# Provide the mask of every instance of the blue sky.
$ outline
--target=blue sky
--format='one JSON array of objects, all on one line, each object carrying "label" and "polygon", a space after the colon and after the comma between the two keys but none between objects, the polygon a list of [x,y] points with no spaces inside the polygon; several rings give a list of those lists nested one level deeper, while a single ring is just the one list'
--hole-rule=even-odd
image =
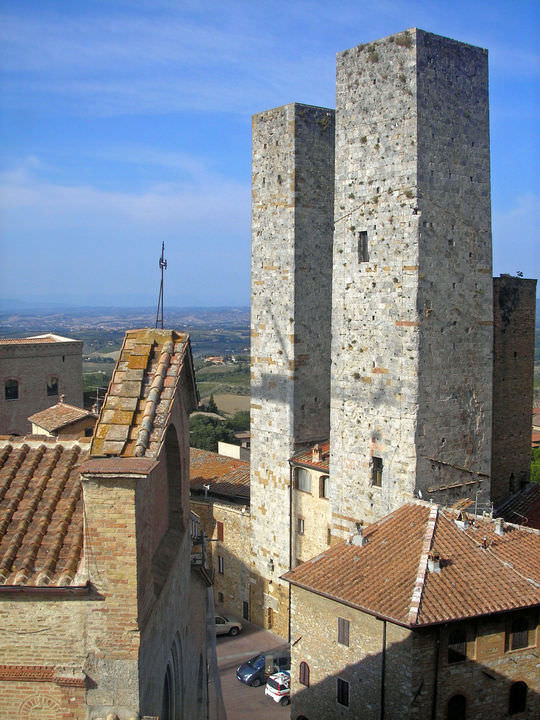
[{"label": "blue sky", "polygon": [[162,240],[167,245],[166,305],[232,305],[249,304],[251,114],[293,101],[333,107],[335,94],[335,52],[415,26],[489,49],[490,79],[494,273],[523,271],[526,277],[539,277],[538,242],[540,223],[539,141],[540,106],[540,5],[537,1],[347,0],[201,1],[159,0],[0,0],[0,298],[85,304],[155,305],[159,282],[157,264]]}]

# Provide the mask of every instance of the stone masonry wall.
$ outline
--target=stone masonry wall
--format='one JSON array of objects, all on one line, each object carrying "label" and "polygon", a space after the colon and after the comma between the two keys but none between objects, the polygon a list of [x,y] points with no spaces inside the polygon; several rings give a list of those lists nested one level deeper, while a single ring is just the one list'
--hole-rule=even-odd
[{"label": "stone masonry wall", "polygon": [[[378,720],[382,675],[383,621],[365,613],[297,587],[291,588],[291,674],[292,718],[304,715],[312,720],[327,720],[344,717]],[[386,622],[385,695],[389,718],[407,717],[400,713],[411,702],[412,653],[413,652],[411,631]],[[337,702],[336,695],[338,677],[349,683],[349,708],[345,708]],[[349,621],[349,647],[338,642],[338,617]],[[309,690],[299,682],[300,662],[307,662],[310,671]]]},{"label": "stone masonry wall", "polygon": [[[217,611],[230,612],[239,617],[243,615],[243,602],[250,602],[250,563],[245,541],[250,535],[250,526],[251,520],[248,508],[213,499],[205,501],[192,499],[191,504],[192,509],[200,518],[202,527],[211,541],[207,546],[214,573],[214,595]],[[218,522],[223,523],[223,541],[218,539]],[[219,572],[219,557],[223,557],[223,573]],[[219,599],[219,593],[223,593],[223,603]]]},{"label": "stone masonry wall", "polygon": [[[64,394],[66,403],[81,407],[83,403],[82,370],[82,353],[83,343],[78,341],[29,344],[0,344],[0,434],[27,434],[31,432],[31,423],[26,419],[31,415],[54,405],[58,402],[60,394]],[[19,381],[19,397],[15,400],[5,399],[4,384],[9,378]],[[47,396],[47,382],[53,376],[58,378],[58,395]]]},{"label": "stone masonry wall", "polygon": [[[494,278],[494,306],[493,421],[492,480],[491,486],[492,498],[496,505],[510,494],[516,492],[529,480],[531,447],[531,418],[533,389],[536,280],[505,276]],[[515,518],[515,522],[522,523],[524,518]]]},{"label": "stone masonry wall", "polygon": [[[252,521],[251,540],[253,563],[252,618],[266,624],[266,608],[271,608],[276,631],[286,636],[288,627],[287,587],[277,578],[289,568],[290,537],[290,473],[288,461],[299,444],[323,438],[329,433],[329,385],[334,122],[332,110],[293,104],[253,116],[253,129],[251,355],[251,504]],[[270,559],[275,569],[270,571]]]},{"label": "stone masonry wall", "polygon": [[[511,716],[518,718],[536,717],[540,712],[540,684],[537,670],[538,620],[534,610],[529,616],[531,623],[529,634],[530,647],[508,652],[505,648],[505,632],[512,616],[508,613],[457,624],[453,623],[445,626],[415,632],[413,658],[413,688],[415,699],[411,709],[410,720],[423,720],[431,715],[434,690],[437,641],[439,645],[439,655],[436,679],[436,717],[446,717],[447,703],[454,694],[464,694],[467,704],[467,717],[473,717],[477,720],[489,720],[508,716],[509,691],[512,682],[523,681],[528,685],[527,710]],[[448,641],[450,632],[456,628],[464,628],[467,638],[467,660],[448,664]]]},{"label": "stone masonry wall", "polygon": [[[304,562],[324,551],[329,547],[329,531],[331,520],[329,499],[321,496],[321,489],[320,478],[328,474],[309,469],[311,476],[311,493],[295,489],[293,495],[293,549],[292,556],[294,566],[299,561]],[[298,518],[303,518],[303,533],[299,532]]]},{"label": "stone masonry wall", "polygon": [[[333,532],[342,536],[351,531],[355,520],[372,521],[407,501],[417,490],[439,502],[478,491],[489,497],[491,358],[491,258],[487,81],[486,52],[415,29],[337,55],[336,169],[332,345],[331,460]],[[373,457],[383,460],[382,487],[372,486]],[[449,485],[457,486],[447,491],[435,490]]]}]

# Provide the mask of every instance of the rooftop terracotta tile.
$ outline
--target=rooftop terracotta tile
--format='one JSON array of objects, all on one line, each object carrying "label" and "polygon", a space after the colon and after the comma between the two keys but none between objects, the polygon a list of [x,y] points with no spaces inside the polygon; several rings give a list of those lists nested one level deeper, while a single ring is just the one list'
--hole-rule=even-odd
[{"label": "rooftop terracotta tile", "polygon": [[[150,457],[159,454],[177,386],[181,382],[188,383],[194,407],[196,403],[196,388],[194,383],[189,335],[171,330],[141,329],[127,332],[100,414],[91,448],[91,456]],[[168,373],[173,370],[169,380]]]},{"label": "rooftop terracotta tile", "polygon": [[321,470],[329,471],[330,449],[329,442],[325,441],[316,444],[295,454],[290,461],[296,465],[302,465]]},{"label": "rooftop terracotta tile", "polygon": [[250,467],[249,462],[223,456],[213,452],[194,448],[190,448],[190,482],[191,490],[198,492],[204,491],[204,485],[210,485],[210,492],[218,495],[244,498],[249,501],[249,485]]},{"label": "rooftop terracotta tile", "polygon": [[77,442],[35,444],[32,448],[24,439],[16,442],[0,442],[0,586],[57,586],[84,585],[86,580],[77,581],[77,573],[82,556],[83,538],[82,496],[79,469],[87,454]]},{"label": "rooftop terracotta tile", "polygon": [[[404,506],[363,531],[364,545],[340,543],[286,574],[284,578],[296,585],[406,626],[415,627],[538,605],[540,601],[540,532],[488,518],[461,515],[456,511],[421,502]],[[431,570],[429,556],[440,563],[439,571]]]}]

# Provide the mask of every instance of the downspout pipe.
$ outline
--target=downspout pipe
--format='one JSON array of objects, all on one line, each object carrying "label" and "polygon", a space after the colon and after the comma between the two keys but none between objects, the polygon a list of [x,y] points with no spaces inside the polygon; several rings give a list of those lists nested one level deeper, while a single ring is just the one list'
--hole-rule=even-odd
[{"label": "downspout pipe", "polygon": [[[289,571],[292,567],[293,547],[292,548],[293,540],[293,470],[292,465],[289,460]],[[291,607],[292,585],[289,581],[288,586],[288,642],[291,643]]]},{"label": "downspout pipe", "polygon": [[385,684],[386,662],[386,642],[387,624],[386,620],[383,620],[382,648],[381,659],[381,671],[380,694],[380,707],[379,720],[384,720],[385,714]]},{"label": "downspout pipe", "polygon": [[439,666],[440,644],[440,626],[437,629],[435,640],[435,649],[434,668],[433,691],[432,695],[431,716],[431,720],[437,720],[437,694],[438,678]]}]

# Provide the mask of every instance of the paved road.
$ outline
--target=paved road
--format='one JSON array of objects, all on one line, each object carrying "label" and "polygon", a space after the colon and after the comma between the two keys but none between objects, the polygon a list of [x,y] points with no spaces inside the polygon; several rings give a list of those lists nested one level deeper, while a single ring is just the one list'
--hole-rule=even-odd
[{"label": "paved road", "polygon": [[[281,647],[285,644],[282,638],[241,619],[244,629],[237,637],[222,636],[217,638],[217,656],[223,695],[228,720],[276,720],[290,717],[290,706],[282,707],[264,694],[264,685],[257,688],[247,686],[236,679],[236,668],[248,659],[261,652]],[[233,619],[230,614],[226,613],[228,618]]]}]

